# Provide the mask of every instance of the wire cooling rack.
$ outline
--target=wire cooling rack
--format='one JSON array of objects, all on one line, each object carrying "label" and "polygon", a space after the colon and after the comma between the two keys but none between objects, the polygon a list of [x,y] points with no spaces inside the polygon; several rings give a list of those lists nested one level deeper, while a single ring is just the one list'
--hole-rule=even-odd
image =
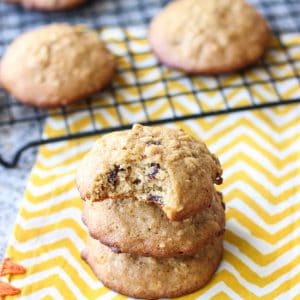
[{"label": "wire cooling rack", "polygon": [[[45,110],[24,106],[0,88],[0,141],[9,140],[8,134],[17,133],[17,138],[23,142],[16,147],[11,146],[8,150],[0,147],[0,163],[8,168],[16,166],[23,151],[31,147],[43,144],[88,136],[131,127],[132,123],[139,122],[150,125],[168,122],[221,114],[293,103],[300,101],[300,4],[298,0],[250,0],[268,20],[274,34],[274,39],[268,53],[256,66],[234,74],[218,76],[187,76],[179,72],[169,70],[154,59],[147,64],[139,64],[139,57],[151,55],[151,50],[146,47],[140,50],[132,47],[132,43],[145,43],[145,35],[133,34],[129,29],[139,25],[145,32],[150,19],[169,1],[153,0],[95,0],[77,9],[68,12],[50,13],[28,12],[17,6],[0,3],[0,56],[6,47],[18,34],[37,26],[54,22],[84,23],[95,29],[106,28],[100,35],[112,48],[120,43],[125,46],[124,52],[119,55],[120,62],[115,81],[103,92],[84,100],[79,104],[52,110]],[[42,134],[44,122],[50,118],[56,118],[63,120],[64,130],[46,137]],[[87,130],[71,130],[69,123],[71,118],[82,113],[86,114],[89,125]],[[116,122],[98,125],[95,115],[105,109],[111,109],[116,116]],[[125,121],[123,111],[132,106],[140,106],[143,113],[143,117],[133,117]],[[150,106],[162,102],[169,106],[166,113],[160,115],[152,114]],[[194,100],[191,110],[180,110],[178,101],[184,96],[190,97]],[[159,85],[164,92],[164,96],[144,92],[155,88]],[[185,88],[178,91],[170,88],[173,82],[184,82]],[[143,81],[139,74],[159,70],[157,74]],[[232,101],[228,94],[242,94],[243,101]],[[126,89],[134,89],[134,98],[121,92]],[[209,106],[213,98],[218,98],[218,106]],[[285,87],[292,87],[288,93]],[[260,93],[267,93],[263,98]]]}]

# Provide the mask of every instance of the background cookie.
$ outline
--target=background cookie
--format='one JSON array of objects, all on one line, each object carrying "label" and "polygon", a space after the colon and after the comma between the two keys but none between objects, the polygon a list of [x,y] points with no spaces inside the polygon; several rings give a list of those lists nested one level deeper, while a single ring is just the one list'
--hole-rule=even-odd
[{"label": "background cookie", "polygon": [[4,0],[6,1],[4,2],[21,4],[23,6],[27,9],[33,10],[52,11],[56,11],[70,9],[83,3],[87,1],[85,0]]},{"label": "background cookie", "polygon": [[44,107],[52,107],[67,104],[83,98],[99,90],[109,83],[113,75],[115,67],[115,60],[113,56],[105,47],[94,32],[84,31],[82,27],[72,26],[65,24],[54,24],[43,27],[22,35],[15,40],[8,48],[2,59],[0,66],[0,77],[2,86],[10,92],[21,101],[28,104]]},{"label": "background cookie", "polygon": [[209,74],[229,72],[239,69],[256,62],[262,55],[269,41],[270,33],[267,23],[261,15],[251,6],[243,0],[175,0],[166,6],[153,20],[150,25],[149,40],[154,51],[162,62],[172,67],[180,69],[190,73],[205,73]]},{"label": "background cookie", "polygon": [[113,252],[107,247],[101,244],[100,242],[89,237],[87,243],[87,248],[81,255],[91,267],[97,276],[106,286],[123,294],[138,298],[157,299],[155,298],[176,297],[190,293],[200,288],[208,282],[216,270],[221,260],[223,252],[222,237],[215,238],[198,252],[194,257],[174,258],[157,259],[150,257],[143,257],[133,256],[129,254],[117,254]]},{"label": "background cookie", "polygon": [[156,206],[150,203],[146,203],[141,201],[135,201],[131,199],[117,200],[108,199],[100,202],[84,201],[83,220],[87,226],[92,237],[99,240],[108,246],[113,247],[116,251],[146,256],[165,257],[184,255],[193,255],[209,240],[223,233],[225,224],[225,217],[221,194],[216,194],[212,202],[210,207],[202,211],[198,214],[182,222],[170,221],[162,211]]},{"label": "background cookie", "polygon": [[181,220],[195,214],[202,209],[207,207],[213,198],[214,190],[214,183],[221,184],[222,170],[218,160],[207,148],[203,142],[192,137],[181,130],[162,127],[149,127],[136,124],[130,131],[117,132],[106,135],[99,139],[83,160],[77,172],[77,186],[82,198],[100,201],[109,198],[115,198],[122,199],[128,197],[137,199],[141,201],[151,202],[161,207],[170,220]]}]

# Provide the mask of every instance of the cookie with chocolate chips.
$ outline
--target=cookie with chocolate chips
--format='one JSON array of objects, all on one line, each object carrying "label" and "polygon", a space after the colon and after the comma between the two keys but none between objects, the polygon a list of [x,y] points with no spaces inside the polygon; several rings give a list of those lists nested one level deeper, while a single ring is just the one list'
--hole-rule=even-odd
[{"label": "cookie with chocolate chips", "polygon": [[116,200],[108,199],[101,201],[93,202],[89,200],[84,202],[83,217],[83,221],[87,225],[90,235],[116,251],[145,256],[164,257],[188,255],[193,255],[211,239],[216,236],[223,234],[225,223],[225,217],[222,197],[221,193],[216,192],[211,202],[211,205],[197,214],[181,222],[169,220],[161,209],[152,203],[141,201],[135,201],[131,199]]},{"label": "cookie with chocolate chips", "polygon": [[154,203],[172,220],[183,220],[192,216],[209,206],[214,195],[214,185],[222,182],[222,171],[218,158],[210,152],[202,141],[194,138],[183,131],[175,128],[149,127],[137,124],[130,130],[108,134],[99,139],[91,150],[84,158],[77,172],[77,186],[83,200],[102,201],[109,198],[121,201],[126,197],[137,201]]}]

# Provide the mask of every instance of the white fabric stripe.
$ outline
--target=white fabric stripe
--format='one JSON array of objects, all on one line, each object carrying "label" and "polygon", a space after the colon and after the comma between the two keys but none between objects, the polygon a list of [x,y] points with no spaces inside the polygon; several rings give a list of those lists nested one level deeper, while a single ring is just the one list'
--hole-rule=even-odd
[{"label": "white fabric stripe", "polygon": [[51,201],[48,201],[50,200],[35,203],[31,202],[28,200],[23,201],[23,207],[28,211],[33,212],[37,212],[41,210],[44,210],[49,209],[53,206],[63,203],[75,198],[78,198],[78,202],[79,201],[79,195],[76,189],[73,188],[71,189],[61,193],[56,196],[51,197]]},{"label": "white fabric stripe", "polygon": [[[223,164],[229,160],[235,157],[241,153],[245,153],[249,158],[255,159],[256,162],[264,168],[267,172],[272,174],[272,176],[279,178],[295,170],[300,167],[300,162],[296,161],[296,162],[291,161],[282,167],[278,168],[278,164],[270,159],[263,153],[251,147],[244,142],[240,142],[235,144],[231,149],[227,151],[223,151],[221,155],[221,163]],[[299,153],[299,149],[297,146],[297,140],[296,142],[290,146],[294,148],[294,154]],[[300,137],[299,139],[299,145],[300,143]],[[247,149],[247,152],[244,150]],[[251,163],[248,164],[251,165]]]},{"label": "white fabric stripe", "polygon": [[[71,280],[69,275],[66,273],[62,267],[53,267],[55,268],[50,268],[46,270],[27,275],[24,279],[20,280],[16,280],[13,282],[18,282],[21,286],[26,286],[37,283],[41,280],[46,279],[52,275],[58,276],[66,283],[76,296],[80,299],[85,299],[89,300],[82,294],[80,290],[75,283]],[[95,286],[91,286],[91,288],[100,287],[100,283],[96,282]]]},{"label": "white fabric stripe", "polygon": [[300,227],[296,227],[292,232],[286,235],[281,239],[275,240],[277,241],[273,244],[266,241],[253,235],[248,228],[244,227],[240,222],[235,219],[229,219],[226,224],[226,228],[231,231],[235,234],[242,239],[247,241],[253,248],[257,249],[260,253],[264,254],[268,254],[272,253],[278,249],[285,245],[289,242],[294,240],[297,239],[300,233]]},{"label": "white fabric stripe", "polygon": [[12,236],[9,242],[9,244],[21,252],[32,251],[41,246],[43,246],[54,243],[61,240],[66,239],[72,241],[75,246],[76,247],[81,251],[85,246],[85,245],[84,241],[80,238],[74,230],[70,228],[63,228],[61,229],[55,229],[48,233],[43,234],[41,233],[40,235],[27,240],[24,242],[20,242],[16,240],[14,236]]},{"label": "white fabric stripe", "polygon": [[226,270],[233,274],[236,279],[246,288],[257,295],[258,296],[263,296],[271,292],[277,288],[278,286],[296,275],[300,270],[300,264],[294,268],[290,271],[274,279],[271,283],[266,285],[262,287],[260,287],[255,284],[249,282],[241,275],[239,271],[234,268],[230,263],[225,260],[224,260],[220,267],[220,270]]},{"label": "white fabric stripe", "polygon": [[286,292],[281,294],[274,298],[277,300],[281,300],[294,299],[297,295],[299,298],[300,293],[299,290],[300,292],[300,281],[299,283],[292,287]]},{"label": "white fabric stripe", "polygon": [[24,230],[29,230],[38,228],[42,229],[45,226],[54,225],[58,223],[67,219],[70,220],[70,219],[77,223],[80,227],[82,224],[81,219],[82,211],[79,209],[72,207],[68,208],[66,208],[54,213],[49,212],[49,213],[46,218],[45,216],[44,216],[27,219],[22,218],[21,215],[18,219],[18,223],[17,224]]},{"label": "white fabric stripe", "polygon": [[225,248],[236,257],[237,257],[250,269],[259,276],[261,277],[265,277],[270,275],[277,270],[288,264],[292,261],[296,259],[298,257],[300,257],[300,243],[299,245],[292,248],[285,252],[280,256],[279,256],[273,261],[269,264],[267,265],[261,266],[257,264],[241,251],[234,245],[229,243],[225,241],[224,244]]},{"label": "white fabric stripe", "polygon": [[223,282],[219,282],[216,284],[202,295],[198,297],[197,296],[197,300],[205,300],[213,298],[213,297],[219,293],[223,292],[224,293],[233,299],[238,300],[238,299],[242,299],[239,295]]},{"label": "white fabric stripe", "polygon": [[[236,181],[227,186],[222,189],[223,194],[225,195],[230,192],[235,190],[239,190],[246,194],[251,195],[252,200],[253,199],[268,211],[269,211],[271,215],[273,211],[275,215],[276,211],[277,212],[287,208],[297,203],[296,199],[298,198],[300,194],[300,190],[296,192],[283,201],[278,201],[278,203],[274,203],[274,204],[268,199],[264,198],[260,192],[246,182],[240,180],[236,180]],[[274,198],[279,196],[282,193],[275,190],[271,192]]]},{"label": "white fabric stripe", "polygon": [[[73,268],[77,270],[77,273],[80,278],[85,282],[92,287],[101,286],[102,286],[98,279],[95,278],[95,276],[91,276],[84,270],[76,259],[68,249],[63,247],[58,249],[51,250],[43,254],[41,254],[37,257],[35,257],[28,259],[22,261],[22,265],[23,265],[27,268],[33,267],[34,265],[42,263],[54,258],[59,257],[63,257]],[[19,285],[17,286],[25,285],[28,279],[27,278],[19,279],[16,278],[15,282]]]}]

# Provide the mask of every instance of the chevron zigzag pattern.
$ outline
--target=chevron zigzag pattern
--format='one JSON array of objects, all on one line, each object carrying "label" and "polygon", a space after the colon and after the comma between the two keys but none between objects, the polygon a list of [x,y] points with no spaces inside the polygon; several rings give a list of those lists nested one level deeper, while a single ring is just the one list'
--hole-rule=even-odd
[{"label": "chevron zigzag pattern", "polygon": [[[203,138],[212,150],[219,155],[224,168],[224,183],[222,187],[227,207],[227,230],[225,236],[225,252],[224,259],[215,277],[204,289],[186,297],[184,299],[230,298],[235,299],[295,299],[299,298],[300,266],[300,228],[299,203],[300,161],[299,146],[300,142],[300,111],[297,105],[266,110],[249,112],[170,124],[165,126],[177,126],[196,136]],[[81,222],[81,201],[74,185],[74,176],[78,162],[94,142],[95,138],[89,138],[44,146],[40,149],[37,161],[32,172],[11,240],[6,254],[24,265],[28,270],[27,274],[11,278],[13,285],[22,288],[22,299],[126,299],[105,288],[95,277],[89,268],[80,258],[80,252],[83,248],[87,233]],[[57,126],[54,120],[47,123],[48,127]]]},{"label": "chevron zigzag pattern", "polygon": [[[227,230],[225,236],[225,252],[223,262],[211,282],[203,289],[181,299],[300,299],[300,157],[300,110],[298,104],[267,109],[167,124],[163,126],[177,126],[197,137],[201,137],[220,158],[224,169],[224,183],[221,187],[226,203]],[[87,232],[81,221],[82,202],[75,188],[74,176],[78,163],[97,138],[91,138],[69,141],[47,145],[40,148],[37,160],[31,174],[13,233],[8,246],[6,255],[25,266],[28,270],[25,275],[13,276],[9,278],[13,285],[22,289],[21,299],[63,299],[67,300],[80,299],[128,299],[105,288],[96,278],[90,269],[79,257],[84,245]],[[147,103],[149,119],[163,118],[170,110],[168,101],[162,96],[159,100]],[[49,118],[44,129],[44,137],[52,137],[65,133],[65,121],[58,116]],[[71,131],[81,132],[89,129],[90,124],[87,114],[83,112],[69,116],[68,123]],[[99,128],[116,126],[117,115],[109,108],[95,114],[95,124]],[[193,105],[198,109],[191,94],[179,98],[174,106],[179,115],[183,115],[190,111]],[[125,121],[129,123],[144,118],[142,108],[129,105],[122,112]],[[268,95],[273,94],[273,86],[255,87],[257,101],[267,101]],[[289,83],[281,90],[285,97],[297,96],[300,92],[298,84]],[[170,89],[185,90],[190,83],[196,84],[196,79],[189,83],[183,79],[170,82]],[[219,103],[218,93],[203,95],[207,107],[217,107]],[[234,92],[229,91],[231,103],[241,103],[237,98],[241,93],[243,98],[246,94],[240,89]],[[120,53],[124,50],[124,44],[116,43],[114,51]],[[215,84],[208,78],[197,84],[202,85]],[[108,30],[101,33],[104,39],[111,36]],[[164,76],[173,76],[177,72],[166,72]],[[144,37],[144,32],[138,30],[137,35]],[[142,50],[144,45],[142,39],[138,45]],[[296,37],[288,36],[287,43]],[[130,90],[125,99],[130,99]],[[147,62],[154,58],[146,57]],[[102,101],[110,101],[108,97]]]}]

